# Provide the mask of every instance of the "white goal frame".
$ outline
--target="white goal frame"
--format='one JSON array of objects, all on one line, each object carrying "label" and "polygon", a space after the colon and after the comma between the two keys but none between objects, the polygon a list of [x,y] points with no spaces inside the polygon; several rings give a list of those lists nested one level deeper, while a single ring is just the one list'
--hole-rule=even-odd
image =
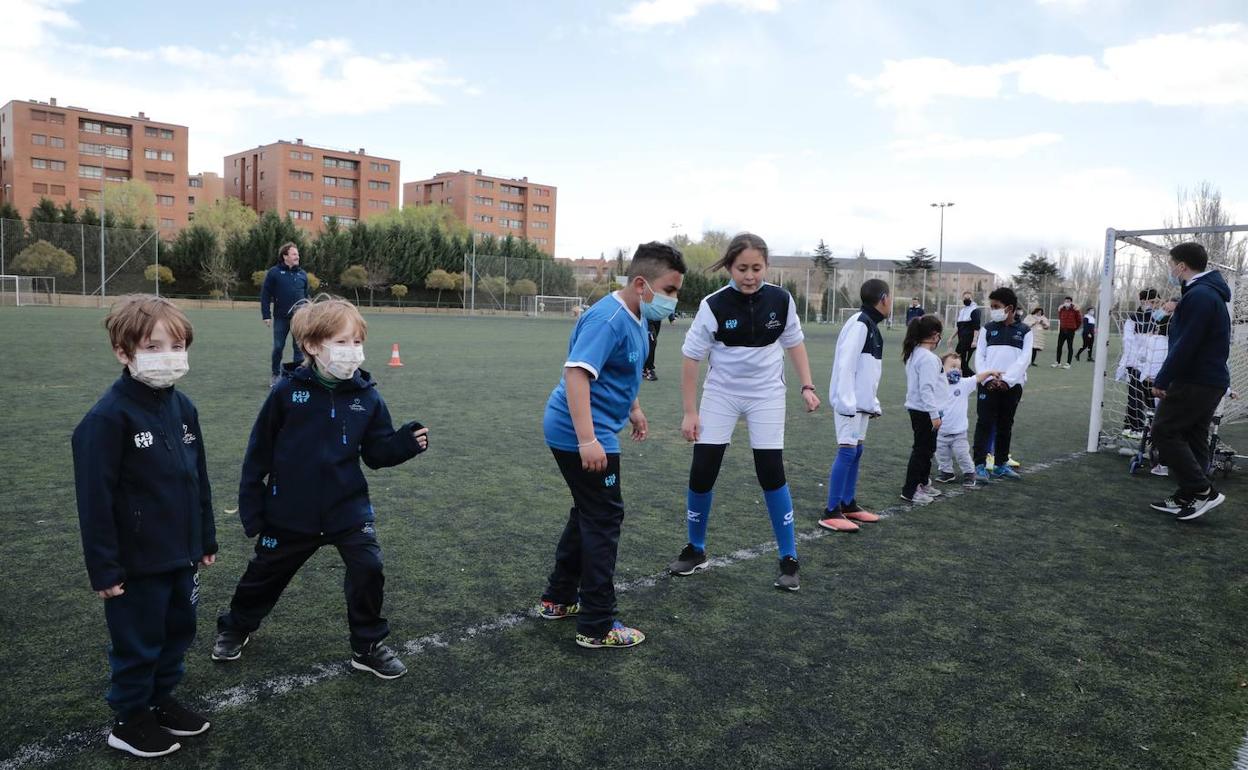
[{"label": "white goal frame", "polygon": [[[1110,333],[1114,327],[1112,313],[1116,291],[1115,261],[1119,243],[1144,249],[1155,256],[1168,258],[1169,248],[1144,239],[1150,236],[1224,234],[1248,231],[1248,224],[1203,227],[1163,228],[1136,230],[1119,230],[1112,228],[1106,229],[1103,265],[1097,307],[1097,331],[1095,341],[1095,366],[1087,441],[1087,452],[1097,452],[1101,447],[1101,435],[1103,426],[1104,404],[1109,358],[1108,354]],[[1239,307],[1243,300],[1232,295],[1232,307]],[[1240,282],[1233,273],[1230,277],[1234,293],[1234,285]],[[1236,344],[1236,330],[1232,328],[1232,347]],[[1210,262],[1210,268],[1224,267]],[[1233,325],[1239,319],[1232,317]]]},{"label": "white goal frame", "polygon": [[584,300],[577,296],[549,295],[524,296],[522,309],[525,314],[535,316],[547,313],[553,313],[561,315],[573,313],[575,308],[584,304]]},{"label": "white goal frame", "polygon": [[[31,276],[8,274],[0,274],[0,305],[10,304],[6,300],[10,292],[14,298],[13,304],[18,307],[36,305],[53,305],[56,292],[55,283],[56,279],[52,276]],[[41,296],[46,296],[46,301],[36,301]]]}]

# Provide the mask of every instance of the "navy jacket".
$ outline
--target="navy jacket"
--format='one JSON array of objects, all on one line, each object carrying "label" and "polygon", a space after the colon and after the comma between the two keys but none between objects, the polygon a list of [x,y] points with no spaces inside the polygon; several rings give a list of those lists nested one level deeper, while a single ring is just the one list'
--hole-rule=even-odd
[{"label": "navy jacket", "polygon": [[84,417],[72,435],[76,495],[84,555],[92,590],[101,590],[126,582],[127,578],[168,572],[196,564],[203,556],[217,552],[211,493],[197,411],[189,398],[174,388],[153,389],[133,379],[127,370]]},{"label": "navy jacket", "polygon": [[1213,271],[1182,286],[1182,296],[1169,321],[1168,348],[1166,359],[1154,380],[1154,387],[1164,390],[1174,383],[1188,383],[1227,388],[1231,382],[1228,361],[1230,349],[1230,315],[1227,304],[1231,297],[1230,289],[1220,272]]},{"label": "navy jacket", "polygon": [[906,314],[906,324],[908,325],[913,319],[923,317],[926,313],[925,309],[921,307],[916,307],[908,308]]},{"label": "navy jacket", "polygon": [[360,461],[374,469],[399,465],[422,451],[412,433],[421,425],[411,421],[395,431],[387,408],[370,375],[363,370],[331,391],[319,383],[308,367],[287,365],[282,379],[272,388],[255,422],[245,454],[239,490],[239,512],[246,536],[251,537],[268,530],[306,534],[339,533],[375,519]]},{"label": "navy jacket", "polygon": [[300,267],[289,268],[282,263],[273,267],[267,272],[261,290],[260,304],[263,319],[270,319],[270,305],[272,304],[272,315],[282,318],[289,316],[295,304],[307,298],[308,294],[308,286],[307,273]]}]

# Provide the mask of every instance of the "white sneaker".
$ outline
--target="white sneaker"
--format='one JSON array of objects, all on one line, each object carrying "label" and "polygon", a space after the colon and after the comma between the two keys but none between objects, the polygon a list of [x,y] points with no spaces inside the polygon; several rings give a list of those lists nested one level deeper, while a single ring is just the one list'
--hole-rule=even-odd
[{"label": "white sneaker", "polygon": [[1160,476],[1164,477],[1169,475],[1167,466],[1158,464],[1152,467],[1150,471],[1152,475]]},{"label": "white sneaker", "polygon": [[930,485],[919,485],[917,491],[925,495],[934,499],[944,494],[942,491]]},{"label": "white sneaker", "polygon": [[1070,363],[1066,363],[1061,365],[1061,368],[1065,369],[1069,369],[1071,368],[1071,364]]},{"label": "white sneaker", "polygon": [[1057,368],[1061,365],[1060,364],[1055,362],[1055,363],[1051,365],[1051,368]]},{"label": "white sneaker", "polygon": [[922,487],[918,487],[910,499],[903,494],[900,496],[903,501],[916,505],[926,505],[932,503],[936,499],[922,492]]}]

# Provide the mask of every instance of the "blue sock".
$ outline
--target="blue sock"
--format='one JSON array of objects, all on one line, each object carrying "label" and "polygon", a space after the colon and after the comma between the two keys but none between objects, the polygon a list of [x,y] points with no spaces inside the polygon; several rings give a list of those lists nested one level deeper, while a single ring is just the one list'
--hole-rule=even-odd
[{"label": "blue sock", "polygon": [[848,477],[854,465],[855,447],[840,446],[830,471],[828,487],[828,498],[827,509],[833,511],[840,505]]},{"label": "blue sock", "polygon": [[687,494],[687,518],[688,540],[697,549],[705,551],[705,543],[706,535],[713,496],[713,491],[698,493],[688,489]]},{"label": "blue sock", "polygon": [[860,443],[852,450],[853,454],[849,472],[842,493],[842,503],[849,503],[854,502],[856,498],[856,483],[858,476],[860,461],[863,453],[864,445]]},{"label": "blue sock", "polygon": [[788,484],[777,489],[764,492],[764,497],[777,543],[780,557],[783,558],[787,556],[797,558],[796,550],[793,506]]}]

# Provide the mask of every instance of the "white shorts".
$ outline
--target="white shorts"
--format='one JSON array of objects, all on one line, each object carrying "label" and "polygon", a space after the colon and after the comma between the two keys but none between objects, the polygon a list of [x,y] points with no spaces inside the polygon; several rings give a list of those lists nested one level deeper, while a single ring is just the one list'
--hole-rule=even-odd
[{"label": "white shorts", "polygon": [[730,396],[714,391],[703,391],[699,412],[701,427],[700,436],[697,443],[714,445],[729,444],[740,416],[746,417],[751,449],[783,449],[786,407],[784,395],[753,398]]},{"label": "white shorts", "polygon": [[853,416],[847,416],[836,412],[835,417],[835,426],[838,445],[855,445],[865,440],[869,423],[870,415],[865,413],[858,413]]}]

